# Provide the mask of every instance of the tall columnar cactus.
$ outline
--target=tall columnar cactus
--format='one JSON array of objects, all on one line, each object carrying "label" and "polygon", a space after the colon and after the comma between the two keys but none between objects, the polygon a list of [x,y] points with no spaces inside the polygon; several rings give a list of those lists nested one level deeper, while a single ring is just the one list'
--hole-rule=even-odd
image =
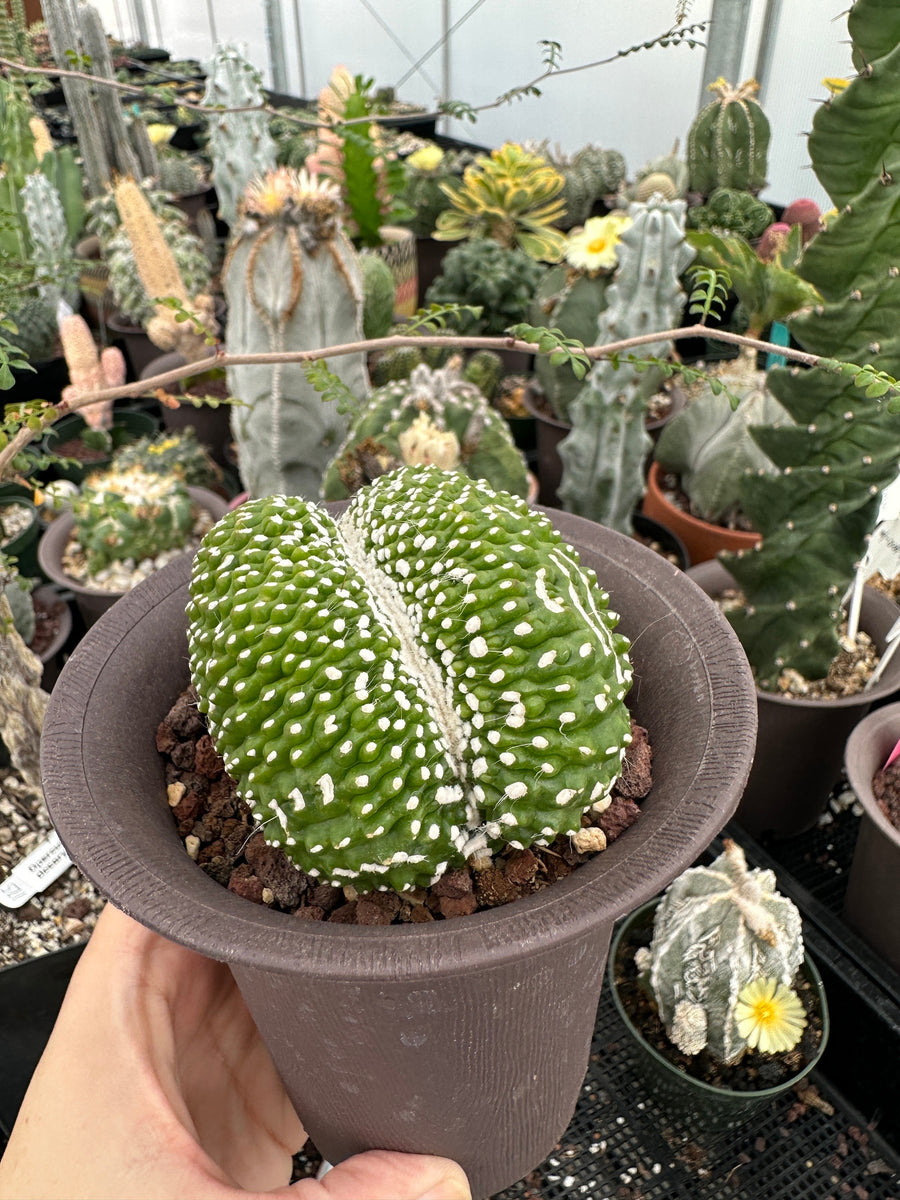
[{"label": "tall columnar cactus", "polygon": [[[222,275],[229,311],[226,345],[230,354],[309,349],[361,340],[363,297],[358,259],[339,222],[340,198],[333,185],[289,168],[280,168],[249,185]],[[241,477],[253,496],[282,493],[317,498],[324,471],[347,432],[348,420],[316,392],[300,364],[230,366],[228,374],[229,391],[243,403],[232,410],[232,428],[237,444]],[[362,353],[336,358],[330,366],[354,395],[362,400],[370,389]]]},{"label": "tall columnar cactus", "polygon": [[637,951],[635,962],[654,994],[662,1021],[671,1040],[686,1054],[695,1054],[706,1048],[717,1061],[728,1063],[737,1060],[747,1048],[747,1039],[741,1036],[736,1016],[739,995],[746,986],[763,977],[790,987],[804,958],[800,912],[793,903],[776,891],[773,872],[747,868],[744,852],[735,842],[726,842],[726,849],[710,866],[690,868],[672,883],[657,907],[650,951]]},{"label": "tall columnar cactus", "polygon": [[146,472],[136,466],[125,469],[112,469],[89,477],[73,505],[75,531],[86,557],[89,570],[95,574],[113,562],[130,559],[136,562],[185,545],[193,525],[192,503],[185,484],[179,479]]},{"label": "tall columnar cactus", "polygon": [[735,88],[721,77],[707,87],[716,97],[698,113],[689,131],[687,143],[687,160],[690,178],[690,189],[708,197],[715,188],[723,187],[758,192],[766,183],[770,128],[768,120],[755,98],[759,88],[757,81],[750,79]]},{"label": "tall columnar cactus", "polygon": [[58,193],[48,178],[39,171],[27,177],[21,193],[22,208],[28,228],[31,245],[31,260],[40,297],[52,306],[54,314],[60,298],[71,304],[77,299],[78,271],[61,201]]},{"label": "tall columnar cactus", "polygon": [[513,441],[507,423],[497,410],[491,408],[480,388],[460,377],[460,363],[454,363],[433,372],[424,364],[416,367],[408,380],[389,383],[375,391],[360,410],[349,431],[347,439],[328,468],[323,481],[322,495],[329,500],[343,499],[369,480],[364,465],[375,457],[381,470],[430,462],[488,482],[494,488],[525,497],[528,486],[526,462]]},{"label": "tall columnar cactus", "polygon": [[[99,351],[86,321],[79,314],[63,315],[59,322],[59,333],[71,383],[63,389],[61,398],[64,405],[70,405],[85,393],[120,386],[124,383],[126,371],[125,359],[118,347],[111,346]],[[96,429],[107,429],[111,426],[113,400],[88,405],[79,411],[89,426]]]},{"label": "tall columnar cactus", "polygon": [[122,179],[116,185],[114,194],[124,230],[130,241],[138,274],[150,301],[173,299],[195,319],[179,321],[175,310],[161,303],[155,303],[153,316],[146,326],[147,337],[162,350],[179,352],[188,363],[207,357],[208,350],[206,338],[218,332],[212,296],[203,293],[190,297],[158,220],[138,184],[132,179]]},{"label": "tall columnar cactus", "polygon": [[[269,116],[261,111],[230,112],[208,117],[209,150],[212,160],[211,178],[219,201],[219,215],[232,228],[237,218],[239,202],[250,180],[275,168],[276,148],[269,132]],[[235,44],[228,43],[218,46],[209,65],[203,103],[212,108],[233,109],[264,104],[261,76]]]},{"label": "tall columnar cactus", "polygon": [[[631,531],[631,516],[644,490],[644,461],[652,443],[645,429],[646,404],[660,382],[653,371],[640,372],[632,364],[601,359],[591,368],[584,385],[569,409],[572,429],[559,446],[563,469],[559,493],[566,509],[627,533]],[[685,299],[678,279],[695,254],[684,240],[684,201],[664,202],[657,196],[646,204],[634,203],[628,209],[632,225],[621,233],[618,271],[606,294],[607,306],[599,318],[595,344],[600,345],[678,325]],[[664,340],[641,348],[646,357],[665,358],[672,345]]]},{"label": "tall columnar cactus", "polygon": [[[747,607],[728,614],[762,685],[773,687],[782,668],[791,667],[811,679],[823,678],[839,648],[840,604],[875,521],[879,493],[896,475],[900,420],[878,402],[865,398],[848,377],[817,369],[772,368],[767,384],[797,424],[796,428],[763,427],[753,435],[780,472],[743,480],[741,508],[764,537],[761,550],[725,560],[747,597]],[[876,0],[857,0],[847,20],[855,53],[865,66],[846,88],[817,111],[808,145],[813,168],[839,212],[807,246],[797,271],[820,291],[822,302],[789,323],[792,334],[805,350],[830,358],[871,365],[896,377],[900,372],[900,224],[896,219],[900,169],[900,136],[891,115],[900,103],[900,24],[885,19],[885,7]]]},{"label": "tall columnar cactus", "polygon": [[596,580],[543,517],[519,500],[456,473],[427,467],[402,470],[357,493],[339,520],[300,499],[276,496],[244,504],[212,528],[195,559],[188,610],[191,669],[216,747],[269,839],[313,876],[359,889],[428,886],[452,864],[502,845],[548,844],[559,833],[578,835],[583,812],[606,801],[631,735],[624,697],[632,679],[626,644]]}]

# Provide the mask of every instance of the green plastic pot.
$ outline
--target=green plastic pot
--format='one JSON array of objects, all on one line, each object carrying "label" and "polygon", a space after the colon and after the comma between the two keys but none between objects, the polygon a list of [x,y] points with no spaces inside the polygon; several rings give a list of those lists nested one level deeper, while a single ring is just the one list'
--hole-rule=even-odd
[{"label": "green plastic pot", "polygon": [[621,923],[613,939],[607,967],[607,978],[615,1007],[630,1040],[634,1065],[648,1092],[664,1110],[687,1126],[699,1129],[722,1130],[744,1125],[755,1116],[761,1116],[776,1098],[790,1090],[817,1066],[827,1045],[830,1021],[822,979],[808,955],[800,968],[803,975],[816,989],[822,1020],[822,1037],[816,1053],[803,1069],[777,1085],[748,1092],[713,1085],[688,1075],[647,1042],[633,1021],[619,994],[615,980],[616,964],[630,935],[636,930],[650,930],[659,901],[658,897],[638,908]]}]

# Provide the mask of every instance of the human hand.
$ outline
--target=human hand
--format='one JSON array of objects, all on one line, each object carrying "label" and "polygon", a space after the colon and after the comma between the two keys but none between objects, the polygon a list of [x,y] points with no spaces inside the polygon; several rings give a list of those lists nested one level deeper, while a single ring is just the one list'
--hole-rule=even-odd
[{"label": "human hand", "polygon": [[366,1152],[337,1165],[320,1180],[304,1180],[288,1187],[292,1156],[307,1138],[228,968],[163,939],[107,904],[74,973],[59,1018],[29,1088],[0,1167],[0,1198],[81,1200],[240,1200],[250,1194],[309,1200],[471,1200],[462,1169],[447,1159],[382,1151]]}]

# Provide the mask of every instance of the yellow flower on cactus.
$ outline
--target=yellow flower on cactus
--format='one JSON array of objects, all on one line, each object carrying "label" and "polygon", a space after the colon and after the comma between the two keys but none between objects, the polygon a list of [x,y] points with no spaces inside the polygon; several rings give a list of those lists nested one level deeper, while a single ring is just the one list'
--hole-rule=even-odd
[{"label": "yellow flower on cactus", "polygon": [[781,1053],[791,1049],[798,1043],[806,1023],[806,1015],[801,1001],[793,990],[773,978],[760,977],[745,986],[739,994],[735,1010],[735,1018],[739,1035],[746,1040],[748,1046],[764,1053]]},{"label": "yellow flower on cactus", "polygon": [[617,265],[617,248],[621,233],[631,225],[631,218],[622,215],[610,214],[606,216],[589,218],[581,229],[570,234],[565,251],[565,259],[569,265],[585,272],[594,272],[614,269]]},{"label": "yellow flower on cactus", "polygon": [[155,145],[164,145],[168,143],[176,131],[177,126],[169,124],[155,123],[147,124],[146,130],[151,142]]},{"label": "yellow flower on cactus", "polygon": [[826,77],[821,80],[823,85],[832,95],[836,95],[845,90],[849,85],[851,79],[838,77]]},{"label": "yellow flower on cactus", "polygon": [[421,147],[406,158],[406,164],[417,171],[434,171],[444,159],[444,151],[434,143],[430,143]]}]

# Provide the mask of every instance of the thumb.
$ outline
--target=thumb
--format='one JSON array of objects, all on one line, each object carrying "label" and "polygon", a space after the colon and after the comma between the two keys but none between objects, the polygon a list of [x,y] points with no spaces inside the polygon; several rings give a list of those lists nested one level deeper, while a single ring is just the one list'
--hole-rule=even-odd
[{"label": "thumb", "polygon": [[471,1193],[464,1171],[452,1160],[431,1156],[376,1150],[356,1155],[333,1167],[319,1180],[302,1180],[278,1195],[290,1196],[296,1200],[374,1200],[471,1200]]}]

